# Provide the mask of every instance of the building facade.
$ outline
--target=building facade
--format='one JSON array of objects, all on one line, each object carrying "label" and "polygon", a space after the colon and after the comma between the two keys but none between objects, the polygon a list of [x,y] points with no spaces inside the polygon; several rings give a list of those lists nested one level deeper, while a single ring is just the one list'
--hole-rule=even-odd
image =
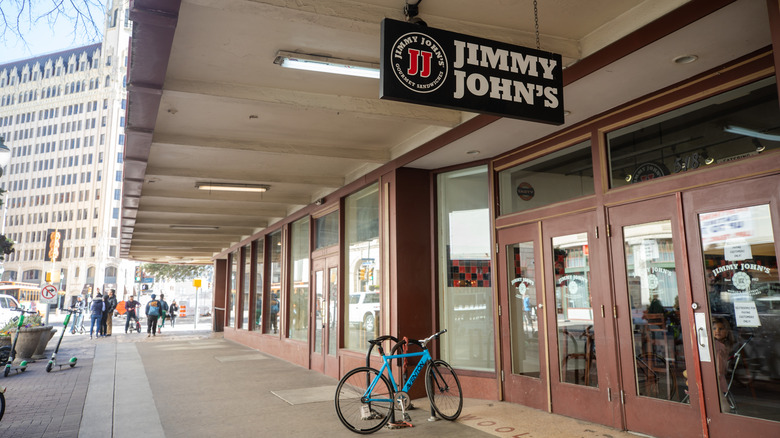
[{"label": "building facade", "polygon": [[[575,123],[548,131],[482,114],[404,155],[387,162],[230,245],[214,256],[214,328],[227,338],[336,378],[366,363],[367,340],[383,335],[421,339],[443,328],[449,331],[434,344],[435,354],[456,368],[465,397],[502,400],[657,437],[777,436],[780,431],[780,329],[778,255],[780,248],[780,113],[777,70],[780,65],[780,5],[776,0],[691,1],[564,70],[567,109],[580,105],[590,111]],[[132,72],[146,88],[135,95],[138,146],[126,151],[150,167],[163,160],[148,153],[158,132],[172,136],[171,111],[157,119],[144,118],[172,101],[149,102],[153,91],[165,95],[166,70],[156,66],[169,60],[175,69],[199,59],[180,38],[161,58],[147,59]],[[164,28],[161,17],[149,18],[148,34],[138,33],[137,54],[158,55],[142,44],[156,36],[175,42],[173,28],[196,29],[199,10],[177,15],[190,5],[170,2]],[[525,134],[521,130],[544,132],[482,159],[429,169],[424,161],[438,155],[489,149],[492,142]],[[150,226],[134,199],[127,199],[127,252],[139,245],[133,233]],[[703,51],[672,60],[677,53],[664,53],[662,67],[642,62],[662,48],[688,48],[691,41]],[[674,79],[661,86],[644,87],[649,74],[633,65],[671,72]],[[747,26],[761,34],[750,48],[730,51],[728,41],[741,38]],[[227,83],[233,68],[206,71],[230,92],[219,96],[219,104],[238,94]],[[173,91],[192,94],[217,93],[202,80],[194,85],[174,82]],[[679,66],[716,54],[726,58],[692,74]],[[268,92],[244,77],[246,94]],[[232,181],[245,175],[238,171],[219,176]],[[190,151],[202,151],[204,140],[196,138]],[[232,226],[204,221],[200,227]],[[593,77],[610,77],[606,87]],[[325,160],[302,156],[301,163]]]},{"label": "building facade", "polygon": [[[4,190],[3,233],[14,242],[14,250],[3,263],[2,280],[43,285],[48,281],[59,287],[62,305],[67,306],[80,293],[91,294],[114,287],[121,298],[123,290],[132,290],[134,263],[119,258],[119,213],[122,181],[128,45],[131,29],[126,2],[114,1],[107,9],[103,42],[0,65],[0,134],[13,154],[1,181]],[[51,252],[51,234],[57,234],[61,244],[57,254]],[[21,301],[38,301],[33,297],[25,297]]]}]

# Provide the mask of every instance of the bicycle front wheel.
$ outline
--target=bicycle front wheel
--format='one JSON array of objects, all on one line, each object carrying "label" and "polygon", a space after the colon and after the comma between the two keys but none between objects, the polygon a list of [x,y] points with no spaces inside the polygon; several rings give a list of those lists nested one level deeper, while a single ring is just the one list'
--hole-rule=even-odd
[{"label": "bicycle front wheel", "polygon": [[[342,378],[337,387],[335,398],[335,408],[341,422],[351,431],[363,434],[373,433],[381,428],[389,421],[391,408],[393,410],[393,392],[389,382],[384,375],[380,376],[378,370],[367,367],[360,367],[350,371]],[[373,389],[369,395],[367,390],[373,381],[377,380]]]},{"label": "bicycle front wheel", "polygon": [[435,411],[443,418],[451,421],[456,419],[461,413],[463,402],[463,398],[459,381],[452,367],[446,362],[442,360],[433,360],[426,371],[426,391],[431,404]]}]

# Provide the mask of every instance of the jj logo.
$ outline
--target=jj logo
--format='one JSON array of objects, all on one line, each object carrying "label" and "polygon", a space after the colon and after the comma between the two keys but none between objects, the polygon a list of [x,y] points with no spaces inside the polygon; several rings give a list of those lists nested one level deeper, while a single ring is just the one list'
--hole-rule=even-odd
[{"label": "jj logo", "polygon": [[409,56],[409,67],[407,73],[410,76],[418,75],[423,78],[428,78],[431,73],[431,59],[434,53],[427,51],[423,51],[411,48],[408,50]]},{"label": "jj logo", "polygon": [[421,32],[410,32],[398,38],[392,46],[392,70],[399,83],[405,87],[417,93],[430,93],[438,89],[445,82],[448,72],[448,66],[446,57],[443,47],[431,37]]}]

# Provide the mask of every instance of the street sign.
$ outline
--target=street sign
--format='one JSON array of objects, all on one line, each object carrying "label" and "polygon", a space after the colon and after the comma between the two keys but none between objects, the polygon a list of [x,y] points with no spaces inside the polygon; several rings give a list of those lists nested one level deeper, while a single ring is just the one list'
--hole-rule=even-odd
[{"label": "street sign", "polygon": [[40,298],[39,302],[46,303],[52,304],[57,302],[57,288],[52,285],[45,285],[41,290]]}]

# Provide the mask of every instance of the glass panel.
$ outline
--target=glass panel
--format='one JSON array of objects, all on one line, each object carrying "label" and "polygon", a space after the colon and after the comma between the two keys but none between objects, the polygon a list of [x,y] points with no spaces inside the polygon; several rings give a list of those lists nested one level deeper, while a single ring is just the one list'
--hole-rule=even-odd
[{"label": "glass panel", "polygon": [[589,251],[587,233],[553,237],[554,275],[560,369],[560,381],[594,387],[598,387],[598,377],[595,351],[593,317],[590,286]]},{"label": "glass panel", "polygon": [[586,141],[523,164],[499,172],[500,214],[503,215],[535,208],[570,199],[594,194],[595,190],[593,179],[593,173],[591,147],[590,141]]},{"label": "glass panel", "polygon": [[315,272],[314,286],[315,288],[315,298],[314,302],[315,308],[314,346],[314,353],[321,353],[322,351],[323,332],[324,322],[323,323],[324,297],[323,293],[324,291],[324,272],[320,270]]},{"label": "glass panel", "polygon": [[439,308],[440,328],[447,328],[452,334],[439,339],[441,357],[456,368],[489,371],[495,371],[494,330],[491,275],[491,249],[488,174],[487,166],[471,168],[441,174],[437,176]]},{"label": "glass panel", "polygon": [[367,340],[378,336],[381,317],[380,288],[381,283],[379,233],[379,195],[378,184],[374,184],[346,198],[345,203],[345,242],[347,249],[348,280],[345,289],[345,307],[344,336],[345,348],[357,351],[365,352]]},{"label": "glass panel", "polygon": [[228,301],[226,304],[226,312],[228,312],[228,327],[235,327],[235,318],[236,312],[234,308],[237,304],[237,288],[238,272],[239,252],[238,251],[231,253],[230,258],[231,267],[230,276],[230,292],[228,295]]},{"label": "glass panel", "polygon": [[338,332],[337,331],[338,310],[337,306],[338,292],[338,268],[329,268],[329,278],[328,297],[329,301],[328,312],[329,333],[328,342],[328,354],[332,355],[336,355],[338,346],[337,337]]},{"label": "glass panel", "polygon": [[281,230],[273,233],[268,237],[269,241],[270,265],[270,286],[269,317],[265,323],[264,332],[269,333],[277,333],[280,325],[281,273],[282,249],[282,233]]},{"label": "glass panel", "polygon": [[607,134],[609,146],[611,187],[617,187],[718,164],[725,163],[757,155],[767,150],[780,148],[780,111],[774,77],[772,77],[713,97],[629,126]]},{"label": "glass panel", "polygon": [[507,260],[507,276],[509,297],[512,373],[540,378],[540,364],[538,330],[536,314],[535,262],[533,242],[526,242],[506,246]]},{"label": "glass panel", "polygon": [[255,318],[254,318],[252,330],[258,330],[262,328],[263,302],[263,295],[264,285],[263,280],[264,258],[264,239],[259,240],[254,242],[257,251],[256,270],[255,306]]},{"label": "glass panel", "polygon": [[244,247],[244,260],[243,285],[242,283],[243,294],[241,306],[242,306],[242,313],[241,328],[248,331],[249,324],[250,298],[249,300],[250,292],[250,285],[252,261],[251,256],[251,244]]},{"label": "glass panel", "polygon": [[683,373],[686,368],[680,322],[680,314],[671,223],[669,220],[623,227],[629,304],[632,312],[632,331],[633,335],[635,375],[638,395],[688,403],[688,399],[685,394]]},{"label": "glass panel", "polygon": [[712,326],[712,340],[722,412],[779,421],[780,376],[780,286],[774,236],[769,205],[761,205],[700,214],[699,218]]},{"label": "glass panel", "polygon": [[337,210],[322,217],[315,219],[315,249],[319,249],[325,247],[337,245],[339,242],[338,225],[339,227],[339,216]]},{"label": "glass panel", "polygon": [[308,341],[309,309],[309,240],[310,236],[309,225],[309,217],[293,223],[291,239],[292,243],[292,288],[288,311],[290,316],[290,322],[288,332],[288,337],[304,341]]}]

